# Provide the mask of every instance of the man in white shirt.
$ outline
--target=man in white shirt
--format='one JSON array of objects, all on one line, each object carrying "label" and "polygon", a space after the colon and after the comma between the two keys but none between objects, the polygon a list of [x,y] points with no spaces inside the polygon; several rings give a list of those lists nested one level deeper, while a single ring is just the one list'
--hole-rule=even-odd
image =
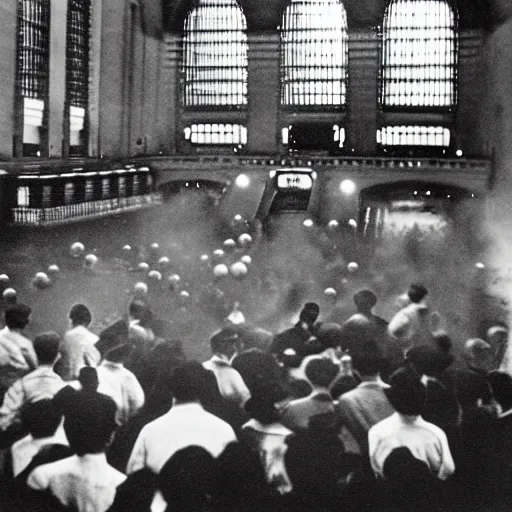
[{"label": "man in white shirt", "polygon": [[36,355],[31,341],[22,334],[25,327],[28,325],[31,313],[31,308],[23,304],[16,304],[8,308],[5,312],[5,321],[6,325],[0,332],[0,397],[2,397],[6,391],[16,380],[37,367],[38,363]]},{"label": "man in white shirt", "polygon": [[[48,491],[64,506],[79,512],[106,512],[114,501],[117,488],[127,477],[108,464],[104,451],[106,446],[112,435],[115,424],[115,416],[116,408],[111,399],[93,391],[84,390],[73,396],[68,408],[64,408],[65,419],[64,427],[70,446],[76,454],[58,461],[36,467],[30,474],[27,480],[27,485],[34,490]],[[86,394],[79,397],[79,393]]]},{"label": "man in white shirt", "polygon": [[235,403],[242,408],[250,397],[250,393],[246,385],[238,371],[233,368],[231,364],[237,354],[240,342],[238,334],[233,328],[227,327],[213,335],[210,341],[213,355],[209,360],[203,363],[204,368],[213,372],[217,380],[219,391],[222,397]]},{"label": "man in white shirt", "polygon": [[429,309],[425,301],[428,291],[422,284],[411,284],[407,294],[411,302],[401,309],[390,321],[388,327],[388,333],[397,340],[404,351],[416,345],[432,343],[432,335],[430,331],[429,320]]},{"label": "man in white shirt", "polygon": [[171,390],[174,396],[172,408],[169,412],[145,426],[142,430],[137,439],[127,466],[127,472],[132,473],[143,468],[150,468],[156,475],[170,457],[177,451],[191,445],[203,447],[215,457],[219,456],[229,443],[236,441],[236,437],[233,430],[227,423],[202,409],[199,399],[200,394],[198,383],[203,371],[198,363],[190,362],[174,369],[171,379]]},{"label": "man in white shirt", "polygon": [[97,368],[97,373],[99,382],[98,391],[110,397],[116,402],[117,408],[116,422],[120,426],[126,423],[141,410],[144,404],[145,398],[144,392],[139,382],[133,373],[124,367],[123,363],[130,354],[132,349],[131,345],[127,344],[123,344],[113,348],[106,353],[102,362]]},{"label": "man in white shirt", "polygon": [[420,416],[426,399],[426,389],[417,373],[409,368],[403,368],[396,371],[390,378],[390,386],[385,392],[391,404],[395,408],[396,412],[370,428],[368,435],[370,463],[373,470],[377,477],[384,478],[384,465],[388,456],[395,448],[404,447],[408,448],[414,457],[426,463],[432,474],[437,476],[438,480],[445,480],[454,473],[455,467],[446,435],[440,428],[426,421]]},{"label": "man in white shirt", "polygon": [[53,370],[53,366],[58,359],[59,355],[60,337],[54,331],[37,335],[34,340],[34,349],[40,364],[37,368],[12,384],[5,394],[3,404],[0,409],[0,429],[4,430],[20,422],[20,413],[24,405],[46,399],[51,399],[65,384],[60,377]]},{"label": "man in white shirt", "polygon": [[14,478],[25,470],[39,450],[45,446],[54,445],[58,445],[61,447],[68,446],[68,442],[64,433],[64,430],[60,427],[62,416],[50,399],[44,399],[37,402],[30,404],[23,409],[23,423],[31,433],[14,443],[11,448],[13,471]]},{"label": "man in white shirt", "polygon": [[81,368],[85,366],[97,366],[100,360],[100,355],[94,344],[98,341],[98,336],[88,330],[92,317],[89,309],[84,304],[75,304],[71,309],[69,315],[71,325],[71,329],[66,332],[61,347],[61,358],[56,367],[56,372],[61,376],[64,381],[69,381],[77,379]]}]

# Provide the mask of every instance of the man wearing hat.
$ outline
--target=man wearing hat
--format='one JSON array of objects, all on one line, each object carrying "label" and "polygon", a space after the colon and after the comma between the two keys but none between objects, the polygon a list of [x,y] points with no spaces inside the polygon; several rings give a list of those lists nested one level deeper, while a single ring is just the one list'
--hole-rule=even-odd
[{"label": "man wearing hat", "polygon": [[430,331],[429,320],[429,309],[425,301],[428,291],[423,285],[415,283],[411,284],[407,294],[410,303],[401,309],[390,321],[388,327],[389,334],[400,343],[402,349],[406,351],[413,346],[425,343],[432,343],[432,335]]},{"label": "man wearing hat", "polygon": [[296,354],[302,358],[309,353],[307,343],[313,335],[314,325],[319,315],[319,308],[318,304],[311,302],[307,302],[303,307],[299,315],[299,321],[292,327],[276,335],[268,351],[273,354],[280,360],[285,350],[290,349],[294,350]]},{"label": "man wearing hat", "polygon": [[405,447],[409,449],[415,458],[424,461],[428,466],[431,472],[440,480],[445,480],[455,472],[455,466],[445,433],[438,427],[424,420],[421,415],[426,399],[426,387],[422,384],[420,375],[411,368],[401,368],[391,375],[389,382],[390,387],[384,391],[396,412],[370,428],[368,435],[370,463],[375,475],[380,478],[384,478],[384,465],[389,454],[396,448]]},{"label": "man wearing hat", "polygon": [[219,391],[222,397],[243,407],[245,403],[250,397],[250,393],[240,374],[231,365],[234,358],[236,357],[241,340],[236,330],[230,327],[226,327],[213,335],[210,341],[213,356],[207,361],[202,364],[204,368],[213,372],[216,378]]}]

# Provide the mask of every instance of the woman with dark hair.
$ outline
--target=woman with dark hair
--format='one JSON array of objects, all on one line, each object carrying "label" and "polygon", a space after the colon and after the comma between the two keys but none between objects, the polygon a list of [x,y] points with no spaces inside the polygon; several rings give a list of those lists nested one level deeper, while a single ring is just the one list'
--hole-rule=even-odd
[{"label": "woman with dark hair", "polygon": [[285,467],[284,458],[287,448],[286,439],[293,432],[281,424],[278,411],[275,404],[286,398],[286,393],[279,383],[274,382],[261,385],[254,389],[252,396],[245,405],[246,410],[251,418],[242,428],[241,440],[254,452],[258,454],[264,471],[267,482],[278,495],[284,495],[292,491],[292,486]]}]

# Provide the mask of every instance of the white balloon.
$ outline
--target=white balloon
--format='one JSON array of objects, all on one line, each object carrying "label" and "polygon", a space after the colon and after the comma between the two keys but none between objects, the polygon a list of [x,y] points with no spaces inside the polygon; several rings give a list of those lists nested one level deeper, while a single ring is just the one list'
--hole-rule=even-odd
[{"label": "white balloon", "polygon": [[250,255],[243,255],[240,260],[242,262],[247,265],[250,265],[252,263],[252,259]]},{"label": "white balloon", "polygon": [[135,293],[138,295],[146,295],[148,292],[148,287],[146,283],[142,282],[139,282],[135,283],[133,288]]},{"label": "white balloon", "polygon": [[359,266],[356,262],[351,262],[347,265],[347,269],[350,271],[348,272],[354,272],[358,270]]},{"label": "white balloon", "polygon": [[98,260],[98,257],[94,254],[89,254],[85,256],[85,262],[86,266],[91,267],[92,267],[97,264]]},{"label": "white balloon", "polygon": [[7,299],[15,297],[17,294],[16,290],[12,288],[8,288],[3,291],[2,295],[4,299]]},{"label": "white balloon", "polygon": [[238,238],[238,242],[241,247],[248,247],[252,242],[252,237],[247,233],[242,233]]},{"label": "white balloon", "polygon": [[229,271],[228,267],[224,264],[217,264],[213,269],[213,273],[216,278],[224,277],[228,275]]},{"label": "white balloon", "polygon": [[162,279],[162,275],[159,271],[155,270],[151,270],[148,274],[148,278],[149,278],[156,281],[160,281]]},{"label": "white balloon", "polygon": [[335,289],[331,287],[329,287],[324,290],[324,294],[328,297],[336,297],[337,293]]},{"label": "white balloon", "polygon": [[235,278],[240,279],[244,278],[247,274],[248,270],[246,264],[241,261],[240,261],[233,263],[230,267],[230,272]]},{"label": "white balloon", "polygon": [[82,255],[85,249],[85,246],[80,242],[76,242],[71,245],[70,250],[70,251],[73,256],[73,257],[77,258]]}]

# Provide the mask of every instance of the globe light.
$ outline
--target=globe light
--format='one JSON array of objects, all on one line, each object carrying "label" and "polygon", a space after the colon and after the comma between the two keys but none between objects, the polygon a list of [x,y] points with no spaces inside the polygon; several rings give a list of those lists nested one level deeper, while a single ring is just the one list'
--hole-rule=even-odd
[{"label": "globe light", "polygon": [[235,185],[240,188],[246,188],[250,185],[250,181],[249,177],[245,174],[239,174],[235,180]]},{"label": "globe light", "polygon": [[340,191],[345,195],[353,195],[356,190],[356,186],[355,182],[349,179],[346,179],[340,182]]}]

